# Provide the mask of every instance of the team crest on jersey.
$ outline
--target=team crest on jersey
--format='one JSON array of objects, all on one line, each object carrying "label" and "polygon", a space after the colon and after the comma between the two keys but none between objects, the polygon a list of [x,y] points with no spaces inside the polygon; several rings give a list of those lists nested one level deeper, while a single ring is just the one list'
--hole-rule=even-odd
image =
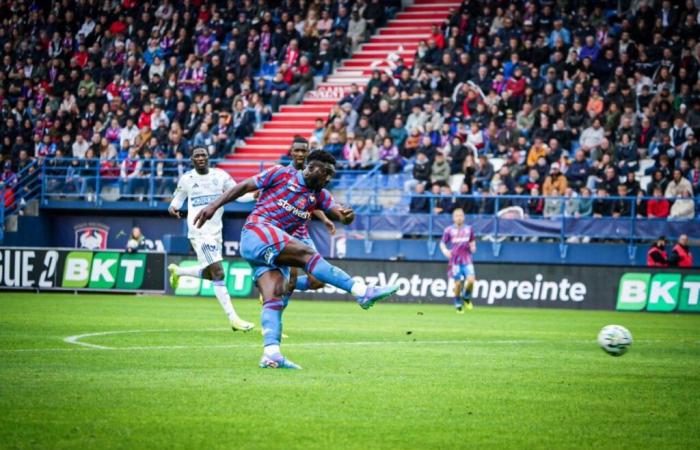
[{"label": "team crest on jersey", "polygon": [[309,204],[315,204],[316,202],[316,198],[313,194],[309,196]]},{"label": "team crest on jersey", "polygon": [[218,179],[214,178],[212,181],[212,182],[214,186],[218,186]]},{"label": "team crest on jersey", "polygon": [[197,188],[200,186],[196,183],[194,184],[193,184],[192,188]]}]

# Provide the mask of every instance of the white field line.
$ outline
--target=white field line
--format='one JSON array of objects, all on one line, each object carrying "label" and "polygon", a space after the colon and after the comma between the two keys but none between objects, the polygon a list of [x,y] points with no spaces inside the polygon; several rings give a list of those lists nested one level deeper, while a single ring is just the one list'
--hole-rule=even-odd
[{"label": "white field line", "polygon": [[[65,351],[95,350],[112,351],[170,350],[203,349],[238,349],[259,348],[260,343],[232,344],[193,345],[165,345],[116,347],[94,344],[82,341],[86,338],[124,334],[190,332],[218,332],[229,331],[223,328],[210,328],[208,329],[182,329],[176,330],[168,329],[126,330],[95,332],[69,336],[63,339],[65,343],[73,345],[70,347],[12,349],[0,349],[0,353],[60,352]],[[408,345],[497,345],[511,345],[536,344],[546,342],[541,339],[511,339],[473,340],[415,340],[409,339],[399,341],[361,341],[311,342],[301,343],[287,342],[283,344],[287,347],[314,348],[349,346],[381,346]],[[573,344],[596,344],[595,340],[583,340],[563,340],[562,343]],[[653,343],[664,342],[659,340],[645,340],[636,342]],[[697,340],[695,344],[700,344]]]}]

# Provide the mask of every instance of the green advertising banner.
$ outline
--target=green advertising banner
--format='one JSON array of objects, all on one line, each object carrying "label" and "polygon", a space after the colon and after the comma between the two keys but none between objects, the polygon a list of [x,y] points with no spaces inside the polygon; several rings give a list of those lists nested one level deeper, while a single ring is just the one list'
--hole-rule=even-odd
[{"label": "green advertising banner", "polygon": [[118,252],[96,252],[93,256],[93,260],[89,286],[88,287],[92,289],[108,289],[114,287],[117,277],[118,266],[120,255]]},{"label": "green advertising banner", "polygon": [[127,253],[119,251],[98,251],[63,249],[17,248],[0,248],[0,289],[64,290],[109,291],[131,291],[164,293],[165,289],[165,255],[161,253]]},{"label": "green advertising banner", "polygon": [[142,253],[123,253],[120,259],[117,280],[117,288],[126,290],[137,289],[143,284],[145,271],[146,271],[146,259],[147,255]]},{"label": "green advertising banner", "polygon": [[[227,289],[229,293],[232,297],[250,297],[253,291],[253,273],[249,264],[244,261],[238,261],[232,262],[222,261]],[[211,281],[189,276],[182,276],[179,280],[178,287],[173,293],[178,296],[198,296],[215,297],[213,286]],[[184,259],[177,262],[179,266],[185,268],[197,266],[198,262],[195,260]]]},{"label": "green advertising banner", "polygon": [[91,261],[92,263],[93,252],[79,251],[73,251],[68,253],[65,259],[63,275],[62,287],[73,288],[83,288],[87,286],[90,277]]}]

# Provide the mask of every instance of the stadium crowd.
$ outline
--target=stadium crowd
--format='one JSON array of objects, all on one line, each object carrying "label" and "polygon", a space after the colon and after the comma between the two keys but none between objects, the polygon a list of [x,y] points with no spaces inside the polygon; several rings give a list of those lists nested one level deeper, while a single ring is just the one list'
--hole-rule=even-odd
[{"label": "stadium crowd", "polygon": [[[499,202],[500,207],[519,206],[530,215],[623,216],[694,218],[700,186],[700,85],[700,12],[695,1],[514,1],[465,0],[444,23],[435,23],[431,37],[419,45],[412,68],[394,53],[387,58],[391,69],[374,71],[365,90],[354,85],[327,118],[319,118],[311,143],[333,153],[345,168],[367,170],[379,164],[384,174],[411,173],[412,212],[449,212],[459,205],[468,213],[493,213],[493,196],[510,195]],[[185,160],[192,145],[206,145],[214,157],[227,153],[286,102],[297,100],[358,44],[364,36],[387,19],[386,1],[317,1],[137,2],[130,0],[107,2],[65,0],[43,8],[27,1],[0,2],[0,40],[3,69],[0,76],[2,179],[11,184],[15,174],[35,158],[48,165],[55,156],[72,156],[76,172],[91,170],[126,180],[127,193],[137,185],[137,179],[155,168],[159,157]],[[428,201],[425,192],[443,196],[438,205]],[[184,162],[169,169],[175,179]],[[526,200],[513,197],[522,195],[544,196]],[[455,176],[463,181],[453,194]],[[86,160],[99,157],[99,168]]]},{"label": "stadium crowd", "polygon": [[[0,1],[0,154],[4,165],[0,180],[8,187],[17,183],[17,173],[37,162],[48,165],[46,173],[60,175],[71,169],[66,179],[54,180],[54,189],[85,189],[85,180],[98,171],[103,178],[120,178],[127,194],[154,170],[159,180],[169,175],[168,187],[181,174],[192,146],[207,146],[212,157],[223,157],[264,122],[284,103],[298,101],[314,83],[314,77],[328,77],[337,61],[346,56],[375,28],[385,22],[387,1],[362,0],[351,3],[335,0],[293,1],[244,0],[212,1],[99,1],[95,0],[31,1]],[[161,162],[173,158],[179,162]]]}]

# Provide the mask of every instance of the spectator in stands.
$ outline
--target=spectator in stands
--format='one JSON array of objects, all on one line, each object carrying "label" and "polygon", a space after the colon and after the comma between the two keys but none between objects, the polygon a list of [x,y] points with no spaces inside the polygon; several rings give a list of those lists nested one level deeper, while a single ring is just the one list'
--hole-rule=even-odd
[{"label": "spectator in stands", "polygon": [[599,187],[597,191],[597,195],[593,201],[592,209],[593,217],[597,218],[610,217],[612,214],[612,202],[608,199],[609,195],[608,190],[603,187]]},{"label": "spectator in stands", "polygon": [[649,267],[668,267],[669,264],[666,251],[666,238],[663,236],[661,236],[652,244],[647,252],[646,265]]},{"label": "spectator in stands", "polygon": [[430,182],[431,173],[432,169],[432,165],[429,160],[425,153],[419,152],[416,157],[416,159],[412,170],[413,178],[419,182],[424,183]]},{"label": "spectator in stands", "polygon": [[528,207],[529,214],[532,216],[541,216],[544,210],[545,202],[544,198],[540,196],[539,186],[533,185],[530,190],[530,196],[531,196]]},{"label": "spectator in stands", "polygon": [[381,161],[382,166],[381,171],[385,174],[392,174],[396,173],[401,169],[402,163],[401,157],[398,150],[394,144],[392,138],[388,136],[383,138],[381,147],[379,149],[379,158]]},{"label": "spectator in stands", "polygon": [[673,172],[673,176],[666,188],[665,192],[665,196],[672,199],[680,196],[683,192],[687,192],[692,195],[693,188],[690,182],[687,178],[683,177],[682,171],[679,169],[675,169]]},{"label": "spectator in stands", "polygon": [[677,191],[677,196],[674,201],[670,211],[669,218],[672,219],[687,220],[695,218],[695,208],[693,199],[690,190],[684,188]]},{"label": "spectator in stands", "polygon": [[[449,185],[445,184],[446,185],[441,186],[439,192],[440,192],[440,197],[434,209],[434,214],[451,214],[457,206],[457,198],[453,193]],[[441,185],[437,183],[432,186],[439,186]]]},{"label": "spectator in stands", "polygon": [[457,198],[456,199],[455,209],[460,208],[468,215],[476,214],[478,211],[478,207],[477,203],[471,193],[471,188],[469,184],[464,183],[460,186],[460,190]]},{"label": "spectator in stands", "polygon": [[442,185],[447,184],[450,176],[450,167],[446,159],[445,155],[441,152],[437,152],[435,156],[435,160],[431,167],[430,176],[430,180],[433,184],[437,183]]},{"label": "spectator in stands", "polygon": [[562,211],[563,205],[558,189],[555,187],[551,189],[550,194],[545,196],[543,215],[546,218],[552,218],[561,217],[563,210]]},{"label": "spectator in stands", "polygon": [[681,234],[676,245],[675,244],[668,259],[669,265],[673,267],[688,268],[693,267],[693,256],[689,247],[689,242],[687,234]]},{"label": "spectator in stands", "polygon": [[411,198],[409,209],[410,213],[430,213],[430,200],[425,193],[425,183],[417,183],[415,186],[415,191]]},{"label": "spectator in stands", "polygon": [[659,186],[655,186],[652,193],[654,198],[648,200],[647,205],[647,218],[657,218],[664,219],[668,217],[670,213],[670,204],[668,200],[663,196],[663,189]]},{"label": "spectator in stands", "polygon": [[619,184],[617,187],[616,199],[612,203],[612,216],[616,218],[623,217],[630,217],[632,208],[633,197],[629,196],[628,188],[626,184]]},{"label": "spectator in stands", "polygon": [[558,162],[551,163],[549,175],[545,179],[542,189],[543,195],[548,196],[552,195],[552,192],[555,190],[560,193],[564,193],[568,187],[568,183],[566,177],[561,173],[560,166]]},{"label": "spectator in stands", "polygon": [[131,233],[127,242],[126,251],[128,253],[134,253],[147,250],[151,250],[154,248],[150,248],[145,237],[142,233],[140,227],[133,227]]}]

